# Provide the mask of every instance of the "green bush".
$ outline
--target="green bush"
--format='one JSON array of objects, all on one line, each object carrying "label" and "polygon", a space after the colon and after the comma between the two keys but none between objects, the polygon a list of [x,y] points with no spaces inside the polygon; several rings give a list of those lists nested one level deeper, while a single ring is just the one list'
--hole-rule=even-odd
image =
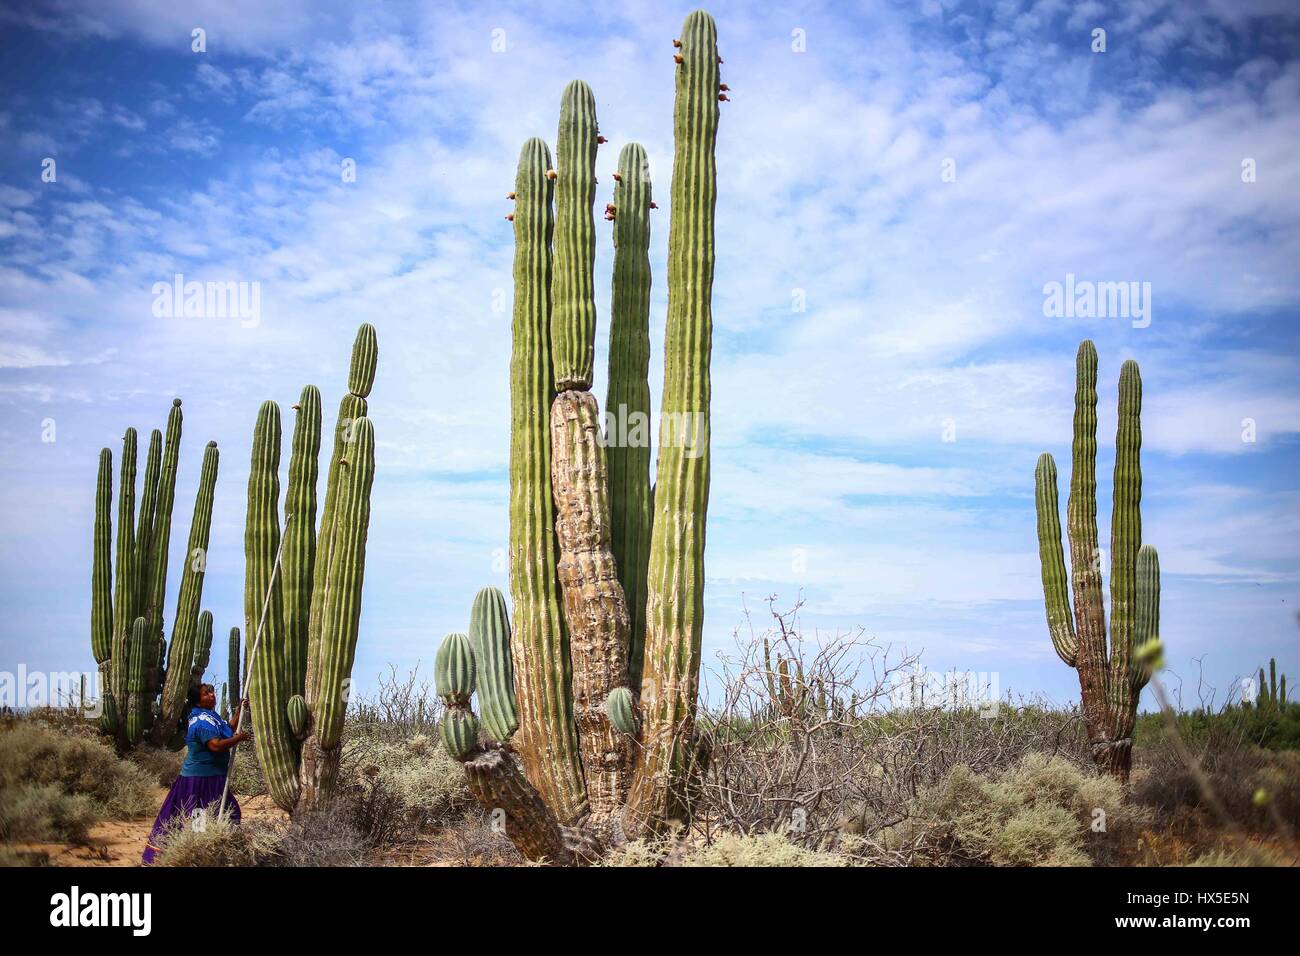
[{"label": "green bush", "polygon": [[674,860],[666,845],[638,841],[630,842],[607,855],[600,865],[614,867],[650,867],[673,864],[688,867],[843,867],[852,865],[852,859],[839,854],[815,851],[791,843],[779,833],[747,836],[723,833],[707,845],[692,848]]},{"label": "green bush", "polygon": [[83,841],[89,829],[99,818],[94,804],[86,795],[68,795],[57,784],[20,784],[0,786],[0,839],[11,842],[57,840],[73,842]]}]

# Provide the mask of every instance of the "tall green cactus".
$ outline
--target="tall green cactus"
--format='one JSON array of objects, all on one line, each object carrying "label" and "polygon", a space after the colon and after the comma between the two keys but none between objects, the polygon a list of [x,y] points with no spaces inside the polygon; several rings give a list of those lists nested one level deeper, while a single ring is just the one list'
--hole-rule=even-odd
[{"label": "tall green cactus", "polygon": [[146,728],[151,700],[147,682],[147,669],[155,648],[148,632],[146,619],[138,616],[133,623],[127,650],[126,685],[126,737],[131,744],[138,744],[143,737]]},{"label": "tall green cactus", "polygon": [[[92,580],[92,650],[101,673],[101,730],[116,737],[120,749],[135,745],[147,734],[155,744],[173,744],[190,678],[193,631],[201,597],[203,571],[210,528],[216,469],[215,443],[210,443],[205,456],[173,631],[173,655],[180,641],[179,668],[169,676],[168,644],[162,630],[173,510],[183,423],[180,398],[172,401],[165,434],[155,429],[151,434],[137,512],[136,503],[137,434],[132,427],[125,431],[119,483],[118,524],[115,552],[111,542],[112,456],[108,448],[101,451],[97,488]],[[130,690],[130,654],[145,660],[142,689]],[[135,620],[144,620],[144,639],[134,643]],[[127,720],[132,707],[136,715],[130,727]]]},{"label": "tall green cactus", "polygon": [[[483,594],[472,612],[470,648],[489,743],[476,744],[470,731],[480,729],[465,693],[448,696],[442,735],[448,752],[463,762],[469,787],[483,806],[504,811],[504,829],[526,857],[565,864],[590,861],[607,845],[652,834],[679,808],[692,756],[703,611],[703,554],[708,492],[711,301],[716,176],[714,155],[721,87],[714,22],[699,10],[687,17],[678,46],[672,219],[669,240],[669,312],[665,344],[664,422],[660,434],[657,493],[648,483],[649,452],[619,435],[607,455],[589,373],[595,311],[591,299],[590,190],[587,179],[598,142],[593,99],[584,83],[570,83],[561,102],[554,275],[551,281],[551,191],[545,144],[529,139],[521,153],[515,192],[515,303],[511,368],[511,583],[515,623],[508,650],[496,634],[490,644],[475,638]],[[644,151],[633,144],[623,151],[609,215],[615,222],[616,259],[608,402],[621,430],[635,412],[648,416],[649,184]],[[464,641],[450,638],[445,659],[463,660]],[[509,741],[512,722],[499,718],[501,708],[518,711],[518,730]]]},{"label": "tall green cactus", "polygon": [[111,688],[111,658],[113,645],[112,558],[112,452],[105,447],[100,453],[96,489],[95,521],[93,534],[92,573],[91,643],[93,655],[99,670],[100,729],[107,734],[115,734],[117,720],[116,707]]},{"label": "tall green cactus", "polygon": [[240,628],[232,627],[230,631],[228,642],[228,653],[227,682],[229,687],[231,703],[237,708],[242,700],[241,691],[241,685],[242,663],[240,641]]},{"label": "tall green cactus", "polygon": [[1097,353],[1092,342],[1085,340],[1078,349],[1072,474],[1068,518],[1075,611],[1073,622],[1070,617],[1058,513],[1056,467],[1050,454],[1040,456],[1034,477],[1041,567],[1049,633],[1060,658],[1079,672],[1082,707],[1096,764],[1126,783],[1130,771],[1132,736],[1140,691],[1150,678],[1150,648],[1159,641],[1159,564],[1155,548],[1141,543],[1141,381],[1137,363],[1126,360],[1120,374],[1112,523],[1110,644],[1107,648],[1095,502]]},{"label": "tall green cactus", "polygon": [[216,441],[210,441],[205,449],[178,596],[167,670],[163,688],[159,716],[153,732],[154,743],[161,745],[173,742],[186,715],[187,694],[191,683],[192,660],[197,649],[200,607],[205,576],[219,457]]},{"label": "tall green cactus", "polygon": [[592,208],[596,191],[595,168],[598,133],[594,96],[586,83],[576,79],[567,86],[562,97],[556,155],[557,160],[554,269],[551,290],[552,307],[551,336],[556,391],[590,389],[592,383],[596,313],[594,298],[593,273],[595,250],[595,231]]},{"label": "tall green cactus", "polygon": [[628,607],[631,640],[628,653],[629,684],[635,688],[640,685],[645,626],[645,603],[651,526],[650,455],[649,323],[651,274],[649,258],[651,187],[646,151],[640,144],[628,143],[620,153],[614,191],[613,216],[614,255],[606,416],[610,424],[607,433],[612,548]]},{"label": "tall green cactus", "polygon": [[[373,384],[378,352],[374,327],[363,323],[353,345],[348,394],[341,401],[319,530],[315,527],[317,465],[321,436],[321,399],[314,385],[304,388],[298,404],[285,502],[284,548],[278,575],[274,563],[281,545],[279,469],[281,442],[280,412],[275,402],[265,402],[259,411],[250,470],[246,533],[245,625],[248,630],[250,656],[261,634],[248,685],[258,757],[275,803],[289,812],[316,807],[330,796],[337,772],[343,723],[358,634],[375,451],[373,424],[367,417],[366,398]],[[231,632],[232,675],[238,672],[238,630]]]}]

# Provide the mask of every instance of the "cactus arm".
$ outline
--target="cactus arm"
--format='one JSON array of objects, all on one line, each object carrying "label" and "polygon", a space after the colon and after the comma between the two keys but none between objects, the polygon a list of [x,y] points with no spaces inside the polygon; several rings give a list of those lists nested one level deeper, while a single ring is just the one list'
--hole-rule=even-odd
[{"label": "cactus arm", "polygon": [[211,611],[203,610],[197,617],[197,624],[194,642],[194,648],[190,676],[190,686],[198,686],[202,681],[210,662],[210,654],[213,635],[213,616]]},{"label": "cactus arm", "polygon": [[240,628],[232,627],[230,631],[228,643],[228,665],[227,676],[232,704],[237,709],[242,700],[241,691],[241,675]]},{"label": "cactus arm", "polygon": [[614,257],[606,413],[620,433],[617,440],[607,435],[612,547],[626,599],[630,629],[628,656],[629,683],[633,688],[640,685],[645,623],[645,597],[651,521],[649,468],[651,400],[648,377],[650,350],[649,323],[651,276],[649,257],[651,186],[645,149],[638,143],[628,143],[620,153],[614,195]]},{"label": "cactus arm", "polygon": [[[1152,545],[1143,545],[1139,550],[1136,562],[1136,573],[1135,650],[1160,639],[1160,574],[1158,553]],[[1130,657],[1129,668],[1130,681],[1133,689],[1133,705],[1136,706],[1138,694],[1151,678],[1151,668],[1144,665],[1135,655]]]},{"label": "cactus arm", "polygon": [[557,162],[554,265],[551,299],[554,310],[550,325],[556,392],[591,388],[594,358],[595,312],[593,273],[595,253],[595,231],[592,209],[595,197],[595,162],[598,136],[594,96],[586,83],[576,79],[566,86],[562,97],[556,155]]},{"label": "cactus arm", "polygon": [[148,634],[146,619],[139,617],[133,622],[132,631],[127,650],[126,685],[127,702],[126,711],[126,738],[133,745],[141,741],[146,727],[151,699],[147,685],[147,668],[153,652],[153,643]]},{"label": "cactus arm", "polygon": [[[310,715],[310,733],[304,741],[300,780],[305,806],[312,809],[332,795],[340,752],[340,745],[359,630],[372,487],[375,473],[375,440],[373,424],[369,418],[359,418],[352,424],[351,441],[340,461],[335,482],[338,488],[337,511],[328,552],[328,564],[322,568],[318,562],[315,590],[320,591],[320,619],[311,623],[316,639],[317,657],[310,662],[311,676],[307,683],[306,705]],[[313,594],[313,613],[318,608]]]},{"label": "cactus arm", "polygon": [[1051,455],[1044,452],[1039,458],[1035,473],[1035,489],[1041,572],[1049,632],[1054,648],[1063,661],[1071,667],[1075,666],[1077,655],[1077,644],[1069,601],[1068,580],[1065,568],[1059,514],[1056,465]]},{"label": "cactus arm", "polygon": [[549,149],[536,137],[523,143],[516,180],[514,283],[511,374],[510,529],[510,578],[514,618],[511,639],[519,729],[512,741],[522,757],[526,775],[561,821],[570,822],[585,814],[587,805],[572,714],[569,652],[559,594],[550,471],[549,411],[554,397],[550,341],[551,238],[553,229]]},{"label": "cactus arm", "polygon": [[287,719],[287,703],[291,694],[282,665],[284,631],[281,580],[274,567],[280,544],[279,500],[280,494],[279,472],[282,430],[279,406],[268,400],[260,407],[254,433],[249,477],[245,537],[246,568],[244,606],[246,626],[254,633],[263,619],[260,649],[252,665],[247,692],[251,702],[257,754],[273,799],[280,808],[291,812],[298,802],[298,747]]},{"label": "cactus arm", "polygon": [[155,429],[151,432],[142,484],[135,539],[136,552],[135,559],[136,589],[135,605],[141,616],[145,616],[148,627],[150,617],[147,606],[148,594],[148,577],[151,565],[151,548],[161,466],[162,446],[162,433]]},{"label": "cactus arm", "polygon": [[112,517],[112,456],[110,448],[103,448],[100,453],[97,475],[95,517],[93,535],[92,574],[91,649],[99,671],[100,730],[108,735],[116,733],[117,715],[112,693],[113,611]]},{"label": "cactus arm", "polygon": [[162,635],[170,541],[183,421],[181,400],[176,398],[169,412],[153,520],[146,588],[143,612],[149,621],[151,632]]},{"label": "cactus arm", "polygon": [[711,304],[714,264],[714,214],[716,202],[716,140],[718,123],[719,61],[714,20],[706,13],[697,10],[687,16],[682,30],[674,115],[675,148],[669,244],[669,294],[661,422],[648,579],[645,646],[641,692],[642,740],[626,818],[629,835],[658,824],[666,815],[672,789],[679,787],[693,732],[703,621],[705,528],[710,476],[709,425],[710,394]]},{"label": "cactus arm", "polygon": [[513,666],[510,646],[511,630],[505,599],[497,588],[483,588],[476,596],[471,612],[469,638],[475,659],[478,663],[477,684],[482,722],[491,737],[503,742],[509,739],[519,727],[514,692]]},{"label": "cactus arm", "polygon": [[294,517],[286,528],[281,570],[284,607],[284,638],[281,661],[290,693],[298,696],[304,694],[308,656],[308,636],[316,551],[316,525],[318,462],[321,439],[321,396],[316,386],[308,385],[303,388],[297,405],[288,479],[284,505],[285,513]]},{"label": "cactus arm", "polygon": [[[137,436],[135,428],[128,428],[124,434],[122,460],[120,466],[118,504],[118,525],[116,546],[113,605],[112,690],[118,716],[125,718],[127,711],[127,653],[136,614],[137,578],[135,563],[136,551],[134,537],[135,509],[135,484],[137,457]],[[124,741],[125,727],[123,721],[119,721],[119,738]]]},{"label": "cactus arm", "polygon": [[1141,381],[1138,366],[1133,360],[1126,360],[1121,367],[1118,402],[1118,421],[1113,486],[1111,553],[1110,687],[1109,696],[1118,715],[1133,710],[1133,685],[1131,675],[1137,596],[1136,565],[1142,537],[1140,504],[1141,500]]},{"label": "cactus arm", "polygon": [[614,729],[604,704],[610,692],[627,684],[628,612],[610,544],[610,521],[605,459],[595,398],[589,392],[572,390],[559,393],[551,409],[552,485],[556,508],[556,535],[561,551],[558,565],[572,664],[574,706],[584,778],[594,820],[607,820],[621,808],[629,781],[631,750],[629,738]]},{"label": "cactus arm", "polygon": [[191,668],[196,649],[196,635],[206,569],[206,557],[209,544],[216,481],[219,464],[219,452],[215,442],[209,442],[204,453],[177,601],[167,670],[160,706],[160,717],[153,732],[154,743],[164,745],[177,730],[185,712],[186,698],[191,679]]}]

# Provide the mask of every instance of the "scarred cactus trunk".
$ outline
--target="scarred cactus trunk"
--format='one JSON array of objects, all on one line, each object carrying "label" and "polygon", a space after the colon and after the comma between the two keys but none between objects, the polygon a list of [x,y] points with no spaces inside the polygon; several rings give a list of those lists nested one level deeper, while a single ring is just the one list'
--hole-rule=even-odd
[{"label": "scarred cactus trunk", "polygon": [[1070,622],[1057,506],[1056,469],[1050,454],[1040,456],[1035,476],[1040,558],[1049,632],[1059,656],[1079,672],[1083,714],[1096,764],[1126,783],[1131,765],[1132,736],[1140,691],[1150,678],[1150,668],[1139,658],[1138,650],[1159,640],[1159,565],[1155,548],[1141,544],[1141,490],[1140,445],[1141,380],[1137,364],[1126,360],[1120,374],[1112,520],[1111,599],[1112,613],[1109,649],[1101,591],[1102,577],[1096,518],[1096,410],[1097,354],[1092,342],[1084,340],[1078,351],[1072,475],[1068,514],[1075,616]]},{"label": "scarred cactus trunk", "polygon": [[560,548],[559,572],[573,669],[573,697],[585,783],[592,814],[599,819],[609,818],[622,807],[629,782],[631,750],[629,738],[614,730],[606,709],[606,699],[617,688],[627,685],[628,612],[610,544],[610,523],[604,448],[601,444],[599,417],[594,397],[589,392],[567,391],[558,394],[552,408],[552,486],[556,504],[556,533]]}]

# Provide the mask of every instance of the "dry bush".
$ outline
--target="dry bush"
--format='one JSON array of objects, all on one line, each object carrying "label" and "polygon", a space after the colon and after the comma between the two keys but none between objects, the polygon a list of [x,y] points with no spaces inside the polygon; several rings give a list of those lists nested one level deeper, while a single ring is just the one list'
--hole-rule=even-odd
[{"label": "dry bush", "polygon": [[20,851],[8,846],[0,845],[0,868],[14,868],[41,867],[50,865],[49,854],[43,851]]},{"label": "dry bush", "polygon": [[355,825],[347,807],[338,801],[316,811],[300,813],[274,829],[275,841],[273,854],[264,856],[261,862],[267,865],[295,867],[338,867],[363,865],[368,847],[365,836]]},{"label": "dry bush", "polygon": [[240,867],[257,865],[259,861],[259,849],[263,855],[273,851],[273,847],[260,842],[257,828],[233,823],[221,816],[213,814],[198,818],[180,817],[171,823],[161,837],[160,850],[152,865],[170,867]]},{"label": "dry bush", "polygon": [[160,787],[170,787],[178,776],[185,756],[185,751],[173,751],[145,745],[132,749],[127,758],[142,769]]},{"label": "dry bush", "polygon": [[379,739],[366,735],[355,735],[344,742],[343,775],[338,791],[341,802],[349,808],[353,824],[363,835],[370,847],[409,841],[431,828],[461,818],[474,803],[466,785],[461,764],[451,758],[437,740],[421,734],[398,743],[386,742],[386,731]]},{"label": "dry bush", "polygon": [[[52,786],[68,797],[85,796],[93,805],[96,819],[129,819],[146,813],[154,807],[153,780],[144,770],[132,763],[120,760],[111,747],[99,740],[81,733],[74,722],[68,733],[46,722],[19,721],[0,733],[0,789],[6,790],[27,785],[36,788]],[[69,819],[81,816],[74,812]]]},{"label": "dry bush", "polygon": [[56,840],[80,842],[85,839],[89,829],[100,818],[94,802],[84,794],[70,795],[56,784],[0,784],[0,841],[39,841]]},{"label": "dry bush", "polygon": [[524,862],[517,849],[505,833],[491,826],[486,816],[476,813],[469,813],[458,821],[448,824],[440,834],[439,844],[440,848],[439,858],[464,866],[518,866]]},{"label": "dry bush", "polygon": [[778,611],[770,598],[771,626],[758,634],[750,621],[747,634],[737,633],[736,652],[720,656],[718,703],[704,702],[699,727],[703,760],[692,791],[694,822],[710,840],[717,832],[750,835],[779,832],[800,846],[816,849],[834,847],[846,833],[867,835],[906,820],[913,800],[960,765],[980,774],[1016,765],[1027,753],[1063,754],[1073,761],[1088,762],[1086,741],[1076,714],[1051,710],[1037,702],[981,701],[985,689],[967,687],[962,695],[934,702],[917,693],[920,664],[916,655],[900,655],[857,632],[804,638],[798,626],[799,603],[789,612]]},{"label": "dry bush", "polygon": [[417,736],[436,737],[444,707],[427,680],[418,675],[418,665],[404,677],[399,677],[394,666],[390,665],[389,674],[379,676],[379,688],[374,696],[359,699],[348,714],[348,734],[354,733],[362,737],[393,742],[400,742]]},{"label": "dry bush", "polygon": [[1134,841],[1147,816],[1126,804],[1122,786],[1112,778],[1099,775],[1063,757],[1029,753],[1018,765],[982,776],[961,765],[952,769],[941,783],[921,793],[909,808],[905,820],[865,837],[855,852],[864,859],[917,865],[1077,866],[1110,860],[1126,842]]}]

